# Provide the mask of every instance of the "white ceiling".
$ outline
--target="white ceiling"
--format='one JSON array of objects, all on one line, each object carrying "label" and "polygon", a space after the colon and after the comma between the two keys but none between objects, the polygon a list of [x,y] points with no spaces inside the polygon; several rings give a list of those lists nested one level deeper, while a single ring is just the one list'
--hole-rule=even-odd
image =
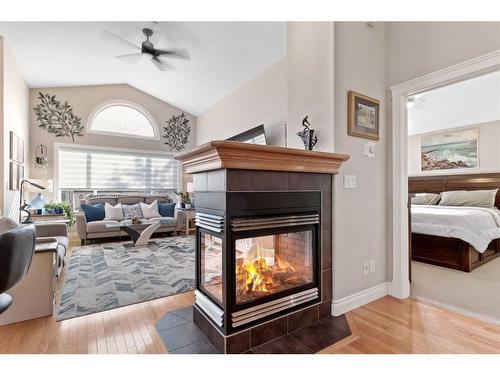
[{"label": "white ceiling", "polygon": [[[33,88],[86,85],[126,83],[132,86],[195,115],[199,115],[242,85],[249,81],[286,56],[286,22],[168,22],[152,23],[128,22],[0,22],[0,32],[17,60],[25,76],[29,86]],[[157,48],[187,48],[190,54],[191,61],[169,60],[169,64],[176,68],[172,71],[160,71],[145,57],[135,65],[119,60],[113,56],[137,52],[119,43],[114,44],[102,37],[102,29],[111,32],[131,42],[139,45],[145,38],[141,31],[143,27],[150,27],[155,31],[151,40]]]},{"label": "white ceiling", "polygon": [[485,75],[422,93],[409,98],[416,103],[408,111],[408,135],[413,135],[452,128],[489,122],[500,120],[500,71]]}]

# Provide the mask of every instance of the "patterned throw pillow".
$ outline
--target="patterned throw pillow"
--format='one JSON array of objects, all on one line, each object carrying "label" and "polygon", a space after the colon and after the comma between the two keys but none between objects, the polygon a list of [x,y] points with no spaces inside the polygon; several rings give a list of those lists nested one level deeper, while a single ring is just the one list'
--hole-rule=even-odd
[{"label": "patterned throw pillow", "polygon": [[142,211],[141,206],[139,203],[132,205],[122,205],[124,220],[129,220],[135,218],[143,218],[143,214]]}]

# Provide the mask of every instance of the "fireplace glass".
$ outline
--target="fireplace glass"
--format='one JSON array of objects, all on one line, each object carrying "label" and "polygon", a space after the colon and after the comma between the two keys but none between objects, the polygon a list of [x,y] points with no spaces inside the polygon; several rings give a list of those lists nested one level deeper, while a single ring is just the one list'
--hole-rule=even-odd
[{"label": "fireplace glass", "polygon": [[313,233],[310,231],[294,232],[239,239],[235,240],[236,262],[235,282],[236,292],[236,305],[244,304],[269,295],[275,294],[313,282],[314,263],[313,256]]},{"label": "fireplace glass", "polygon": [[202,289],[221,304],[222,304],[222,243],[222,238],[203,232],[202,231],[200,239],[200,267],[201,265],[200,274],[200,285]]}]

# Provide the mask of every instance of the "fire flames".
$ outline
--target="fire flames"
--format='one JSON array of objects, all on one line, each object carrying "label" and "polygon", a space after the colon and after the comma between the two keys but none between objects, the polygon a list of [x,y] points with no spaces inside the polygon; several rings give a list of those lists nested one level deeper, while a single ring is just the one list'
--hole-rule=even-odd
[{"label": "fire flames", "polygon": [[274,292],[282,286],[300,278],[294,267],[291,264],[276,257],[275,264],[269,265],[264,257],[260,257],[251,262],[244,262],[242,258],[237,260],[236,271],[237,295],[245,300],[254,296],[262,296]]}]

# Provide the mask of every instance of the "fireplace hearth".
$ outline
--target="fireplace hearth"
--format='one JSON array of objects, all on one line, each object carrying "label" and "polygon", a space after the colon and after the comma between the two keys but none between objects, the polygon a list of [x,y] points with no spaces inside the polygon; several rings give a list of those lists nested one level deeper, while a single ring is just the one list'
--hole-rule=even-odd
[{"label": "fireplace hearth", "polygon": [[349,156],[344,155],[238,143],[227,141],[215,141],[177,156],[183,163],[187,173],[193,174],[194,189],[196,193],[196,280],[195,303],[192,310],[194,324],[220,353],[239,353],[246,352],[269,341],[298,332],[331,316],[332,282],[332,176]]}]

